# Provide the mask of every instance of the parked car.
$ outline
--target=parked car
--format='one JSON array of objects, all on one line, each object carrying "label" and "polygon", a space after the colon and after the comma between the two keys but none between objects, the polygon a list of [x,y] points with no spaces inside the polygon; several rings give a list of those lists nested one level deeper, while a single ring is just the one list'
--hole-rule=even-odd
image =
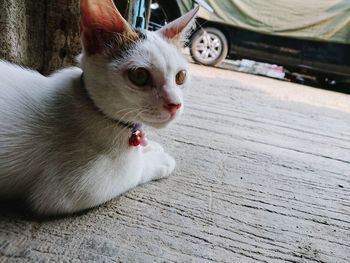
[{"label": "parked car", "polygon": [[[346,24],[347,28],[349,43],[337,43],[333,41],[322,40],[322,41],[298,37],[286,36],[270,33],[269,34],[246,29],[229,23],[228,18],[223,22],[218,19],[211,20],[206,17],[198,16],[196,28],[190,37],[190,42],[188,43],[193,60],[201,64],[215,66],[220,64],[225,58],[234,59],[240,59],[245,58],[284,66],[291,72],[298,72],[305,74],[313,75],[322,83],[330,82],[342,83],[350,86],[350,23]],[[182,1],[170,0],[158,0],[154,2],[151,18],[152,23],[159,26],[180,16],[183,12]],[[228,1],[234,2],[234,0],[225,0]]]}]

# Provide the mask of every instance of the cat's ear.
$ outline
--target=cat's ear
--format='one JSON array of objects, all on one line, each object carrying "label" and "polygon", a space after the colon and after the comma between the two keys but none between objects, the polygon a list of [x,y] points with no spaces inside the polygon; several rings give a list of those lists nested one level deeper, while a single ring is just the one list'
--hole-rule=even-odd
[{"label": "cat's ear", "polygon": [[194,21],[194,19],[199,9],[199,5],[197,7],[180,17],[166,25],[157,31],[161,34],[166,38],[176,43],[176,42],[180,43],[184,41],[188,34]]},{"label": "cat's ear", "polygon": [[81,11],[80,30],[81,36],[85,52],[88,55],[99,53],[118,35],[122,37],[119,38],[126,41],[128,40],[137,38],[137,34],[133,31],[126,21],[119,12],[115,6],[112,0],[80,0],[80,13]]}]

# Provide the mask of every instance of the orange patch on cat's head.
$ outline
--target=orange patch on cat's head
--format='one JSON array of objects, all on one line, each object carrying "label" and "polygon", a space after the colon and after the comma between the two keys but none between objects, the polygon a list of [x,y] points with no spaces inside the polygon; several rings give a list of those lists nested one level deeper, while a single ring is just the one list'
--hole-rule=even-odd
[{"label": "orange patch on cat's head", "polygon": [[101,52],[106,44],[117,34],[125,35],[132,38],[138,36],[130,27],[126,21],[119,12],[115,6],[112,0],[80,0],[80,10],[81,14],[80,27],[80,31],[84,48],[87,55],[90,55]]}]

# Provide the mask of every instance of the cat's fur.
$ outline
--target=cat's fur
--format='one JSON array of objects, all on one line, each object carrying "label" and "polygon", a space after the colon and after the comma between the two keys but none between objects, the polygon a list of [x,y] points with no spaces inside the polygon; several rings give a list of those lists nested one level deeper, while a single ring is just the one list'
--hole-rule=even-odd
[{"label": "cat's fur", "polygon": [[[170,175],[176,165],[174,159],[166,153],[158,143],[151,142],[146,146],[131,147],[128,143],[129,129],[115,123],[112,119],[143,123],[157,128],[165,126],[183,110],[183,99],[182,90],[190,84],[189,75],[184,85],[176,85],[175,76],[179,70],[188,70],[187,62],[175,46],[190,20],[188,15],[185,21],[181,19],[158,32],[141,31],[138,35],[129,28],[113,5],[111,0],[81,0],[83,53],[80,58],[80,68],[76,67],[67,68],[56,72],[49,77],[45,77],[36,72],[5,62],[0,62],[0,193],[2,197],[24,196],[33,210],[40,214],[60,214],[71,213],[98,205],[140,184]],[[126,75],[127,69],[142,67],[148,69],[152,76],[153,84],[142,89],[132,86]],[[112,18],[104,24],[95,24],[100,15],[94,14],[96,5]],[[174,117],[163,107],[164,103],[182,104]]]}]

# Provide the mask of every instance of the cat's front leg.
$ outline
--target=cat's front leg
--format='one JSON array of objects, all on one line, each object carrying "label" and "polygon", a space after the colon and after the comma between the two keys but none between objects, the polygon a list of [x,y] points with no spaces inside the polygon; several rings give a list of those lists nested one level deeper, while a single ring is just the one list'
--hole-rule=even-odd
[{"label": "cat's front leg", "polygon": [[158,143],[157,142],[148,140],[148,141],[147,145],[143,147],[142,152],[145,153],[151,151],[164,152],[164,150],[162,146]]},{"label": "cat's front leg", "polygon": [[173,171],[175,167],[175,160],[171,156],[164,152],[163,148],[159,144],[154,142],[150,142],[146,149],[142,152],[143,156],[144,165],[142,174],[140,180],[140,184],[142,184],[154,180],[169,176]]}]

